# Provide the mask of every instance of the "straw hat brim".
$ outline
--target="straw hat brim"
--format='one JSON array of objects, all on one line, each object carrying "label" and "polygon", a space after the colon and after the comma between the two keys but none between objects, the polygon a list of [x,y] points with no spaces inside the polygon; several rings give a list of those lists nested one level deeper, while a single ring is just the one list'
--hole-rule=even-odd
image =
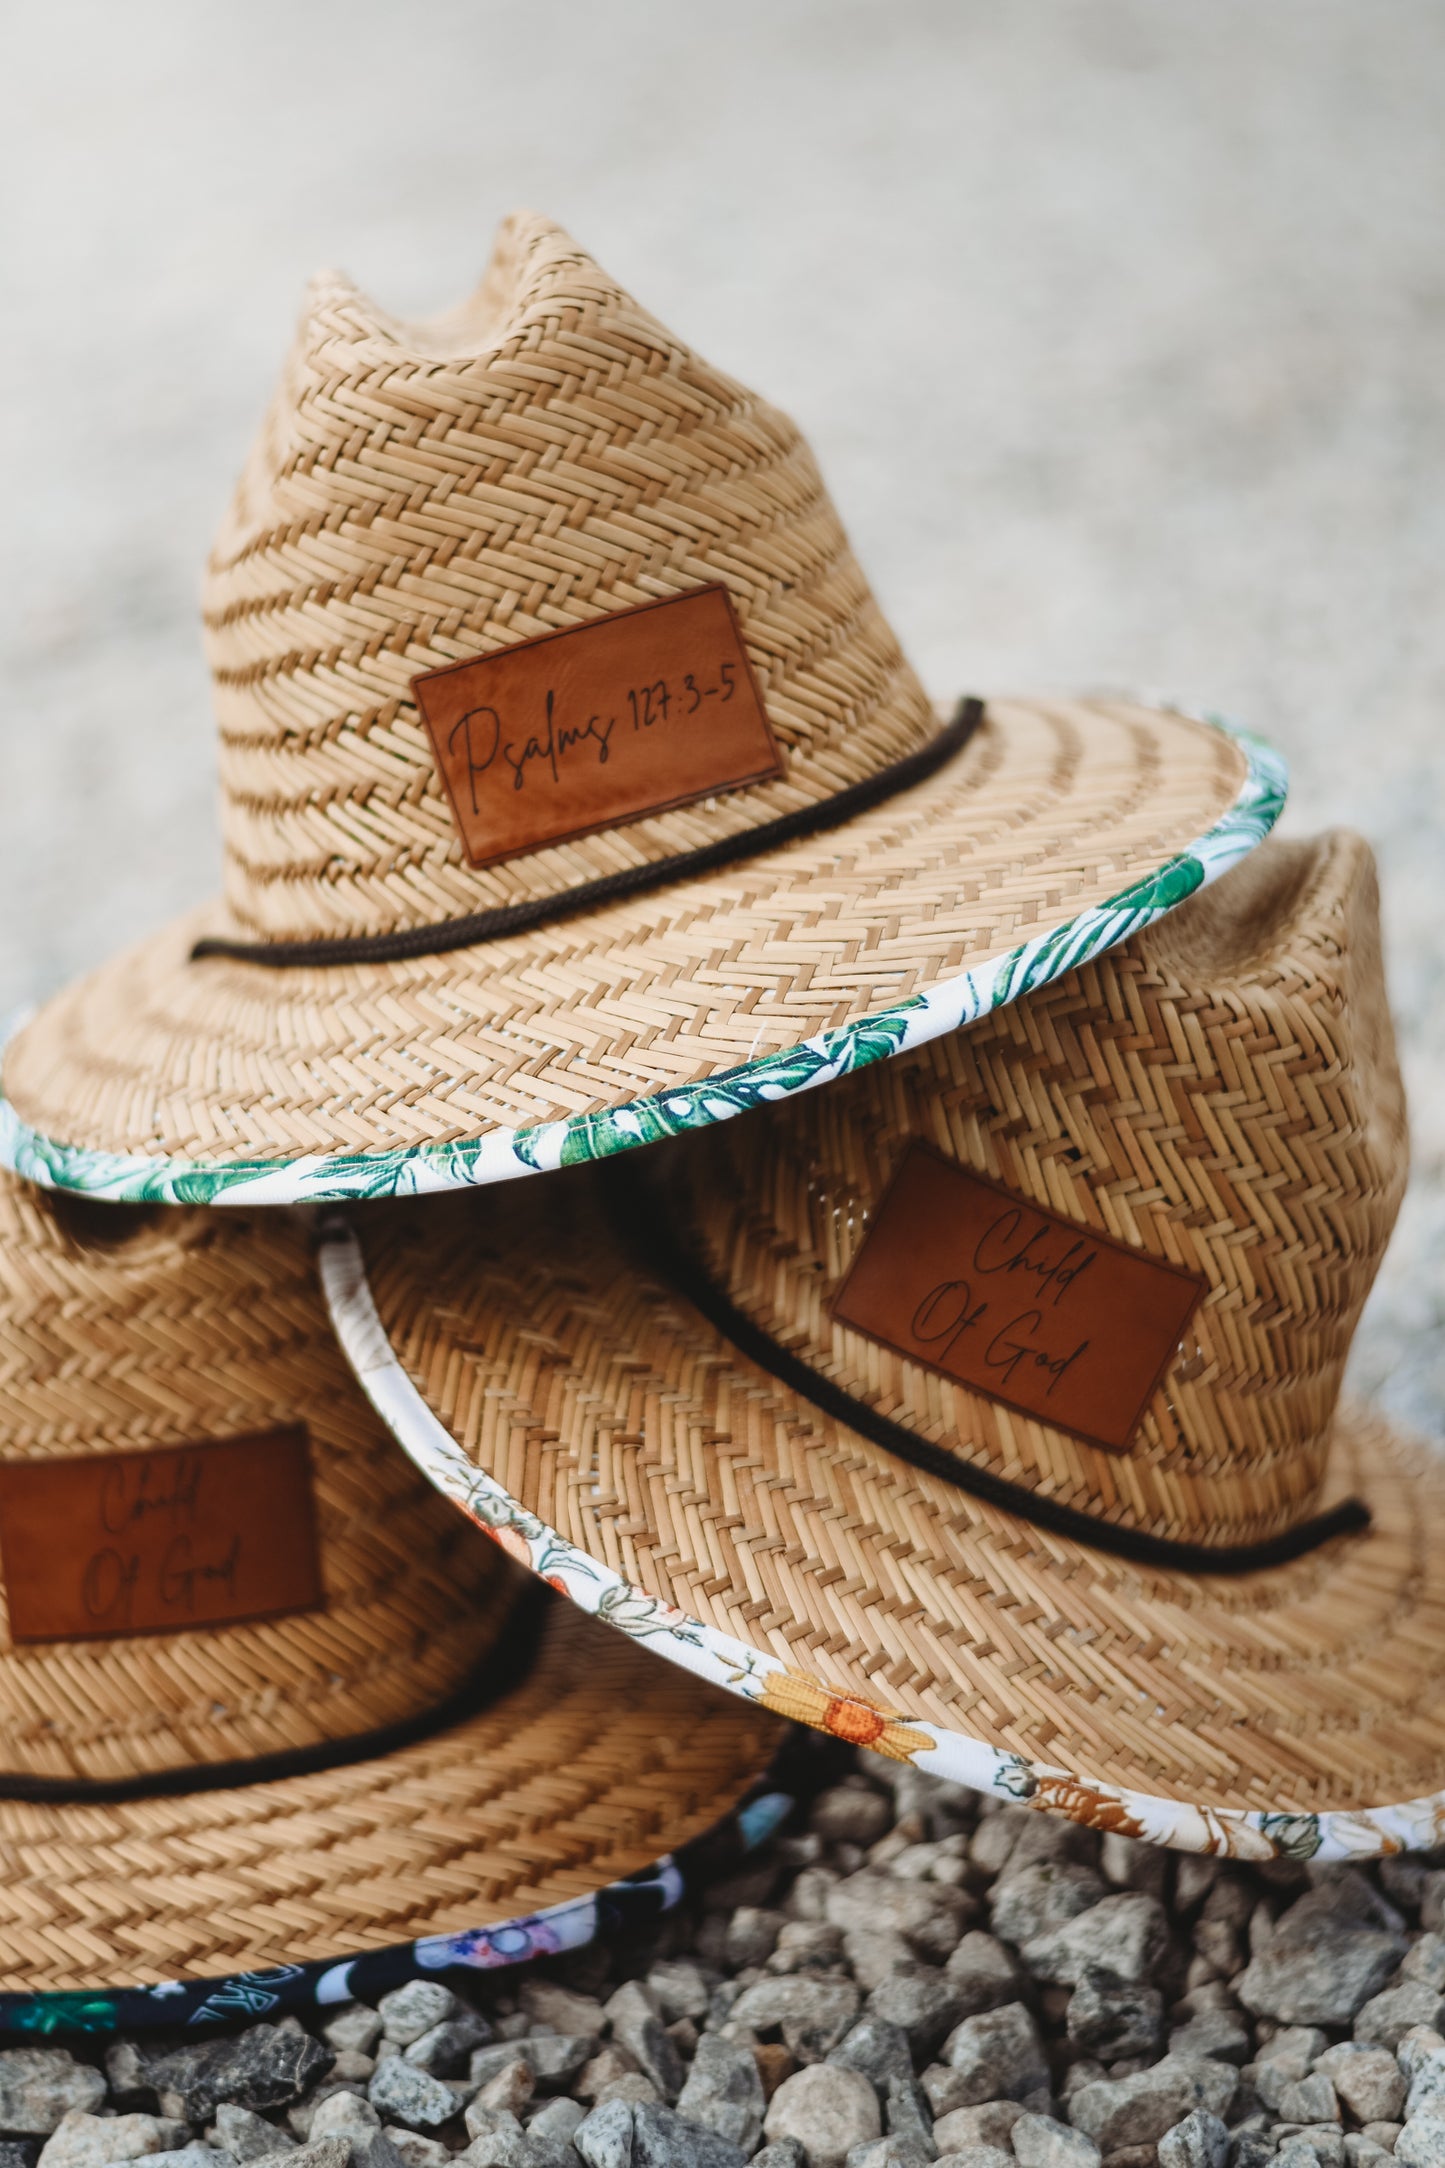
[{"label": "straw hat brim", "polygon": [[133,1200],[277,1203],[464,1187],[601,1157],[783,1097],[947,1031],[1113,946],[1241,858],[1270,829],[1283,801],[1283,768],[1268,746],[1211,723],[1129,701],[995,701],[973,743],[938,775],[839,828],[699,878],[487,945],[399,962],[276,969],[220,957],[189,960],[198,937],[237,931],[218,908],[207,909],[134,948],[51,1000],[5,1049],[0,1160],[37,1183]]},{"label": "straw hat brim", "polygon": [[548,1599],[537,1658],[522,1682],[479,1715],[386,1757],[245,1786],[103,1803],[0,1798],[0,1996],[83,1993],[349,1958],[429,1936],[473,1929],[491,1948],[526,1955],[554,1946],[537,1914],[589,1898],[710,1831],[766,1770],[786,1727],[601,1629],[572,1606]]},{"label": "straw hat brim", "polygon": [[1373,1524],[1286,1565],[1233,1579],[1136,1567],[987,1507],[842,1427],[737,1354],[702,1317],[621,1248],[591,1196],[556,1196],[550,1222],[533,1199],[525,1239],[512,1197],[431,1206],[421,1242],[407,1210],[373,1212],[322,1249],[322,1273],[335,1327],[360,1381],[413,1460],[477,1522],[506,1531],[582,1605],[748,1700],[982,1790],[1178,1848],[1251,1856],[1365,1857],[1445,1839],[1445,1552],[1433,1533],[1445,1520],[1445,1462],[1357,1408],[1337,1415],[1327,1497],[1362,1496]]}]

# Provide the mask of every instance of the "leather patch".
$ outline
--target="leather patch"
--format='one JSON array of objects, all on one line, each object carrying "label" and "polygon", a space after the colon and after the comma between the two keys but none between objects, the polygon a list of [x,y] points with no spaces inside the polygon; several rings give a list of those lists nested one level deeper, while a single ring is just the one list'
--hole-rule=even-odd
[{"label": "leather patch", "polygon": [[726,589],[712,584],[657,603],[642,605],[416,677],[413,684],[468,861],[480,867],[782,774],[782,765]]},{"label": "leather patch", "polygon": [[298,1425],[175,1449],[5,1463],[0,1469],[0,1550],[13,1643],[113,1638],[209,1627],[314,1609],[322,1603],[307,1433]]},{"label": "leather patch", "polygon": [[835,1319],[967,1388],[1112,1452],[1127,1448],[1207,1286],[1202,1279],[1051,1212],[914,1142],[888,1186],[857,1255],[830,1307]]}]

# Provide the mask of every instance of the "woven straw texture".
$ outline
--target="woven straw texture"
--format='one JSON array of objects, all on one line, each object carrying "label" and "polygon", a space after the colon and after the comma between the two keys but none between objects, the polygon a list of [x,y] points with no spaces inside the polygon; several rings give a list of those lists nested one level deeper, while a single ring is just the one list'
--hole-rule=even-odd
[{"label": "woven straw texture", "polygon": [[505,1553],[450,1511],[399,1452],[348,1377],[321,1311],[305,1239],[283,1221],[56,1204],[0,1181],[0,1424],[7,1459],[157,1449],[304,1419],[310,1432],[326,1608],[303,1616],[138,1638],[0,1648],[0,1988],[33,1991],[153,1982],[382,1948],[422,1933],[481,1925],[592,1891],[706,1829],[766,1764],[778,1726],[671,1670],[550,1598],[535,1666],[485,1712],[389,1757],[233,1788],[111,1803],[6,1799],[3,1777],[108,1780],[353,1737],[441,1704],[498,1648],[525,1583]]},{"label": "woven straw texture", "polygon": [[[1274,1527],[1353,1491],[1371,1505],[1374,1527],[1282,1567],[1230,1581],[1133,1567],[982,1506],[846,1431],[736,1356],[700,1317],[621,1249],[597,1201],[560,1182],[535,1195],[525,1248],[514,1195],[444,1204],[425,1220],[370,1216],[359,1228],[381,1323],[421,1396],[472,1458],[529,1513],[639,1586],[789,1669],[760,1699],[822,1723],[829,1695],[856,1695],[961,1737],[1078,1775],[1037,1802],[1087,1816],[1089,1780],[1216,1809],[1316,1814],[1415,1798],[1445,1785],[1445,1565],[1428,1532],[1445,1505],[1445,1474],[1375,1421],[1334,1407],[1343,1350],[1386,1239],[1404,1174],[1403,1110],[1379,979],[1373,871],[1363,845],[1342,837],[1266,852],[1154,932],[993,1022],[676,1155],[659,1196],[674,1213],[683,1184],[731,1295],[858,1392],[1022,1480],[1050,1486],[1093,1509],[1200,1536]],[[819,1333],[820,1293],[842,1272],[895,1152],[912,1133],[1063,1210],[1207,1272],[1212,1291],[1133,1455],[1100,1457],[961,1393]]]},{"label": "woven straw texture", "polygon": [[637,1649],[557,1599],[550,1604],[540,1659],[523,1686],[485,1715],[386,1759],[229,1791],[107,1805],[53,1805],[0,1799],[0,1989],[32,1992],[143,1984],[357,1954],[417,1938],[520,1918],[632,1875],[713,1826],[765,1767],[782,1734],[778,1722]]},{"label": "woven straw texture", "polygon": [[[1207,1544],[1246,1543],[1277,1532],[1310,1511],[1324,1471],[1331,1422],[1351,1337],[1401,1202],[1408,1164],[1404,1101],[1384,987],[1374,864],[1360,839],[1341,833],[1312,844],[1267,843],[1221,884],[1127,948],[980,1024],[759,1124],[712,1131],[671,1175],[696,1190],[675,1208],[681,1227],[696,1226],[708,1270],[748,1316],[870,1407],[1014,1481],[1109,1520]],[[871,1223],[874,1206],[915,1138],[1077,1224],[1112,1236],[1203,1278],[1208,1291],[1127,1453],[1103,1450],[975,1394],[832,1319],[830,1307]]]},{"label": "woven straw texture", "polygon": [[1234,802],[1244,769],[1240,748],[1211,729],[1134,704],[994,703],[982,739],[941,775],[837,832],[555,927],[413,962],[268,970],[220,958],[188,963],[191,942],[230,923],[213,908],[198,913],[59,995],[5,1051],[5,1092],[22,1118],[46,1136],[89,1148],[223,1159],[434,1145],[579,1115],[686,1085],[776,1053],[870,1010],[899,1005],[1110,897],[1191,843]]},{"label": "woven straw texture", "polygon": [[[260,937],[390,931],[543,894],[824,798],[922,744],[934,729],[930,709],[856,563],[808,448],[790,419],[689,351],[550,221],[522,213],[503,224],[485,281],[470,302],[439,321],[405,324],[383,315],[339,275],[316,280],[276,397],[212,552],[203,599],[222,753],[228,898],[237,923]],[[788,768],[787,776],[698,809],[664,814],[482,872],[466,867],[409,684],[417,673],[720,578],[727,582]]]},{"label": "woven straw texture", "polygon": [[495,1644],[513,1594],[489,1545],[463,1540],[373,1417],[340,1362],[318,1298],[305,1237],[280,1218],[218,1220],[201,1212],[153,1213],[46,1197],[0,1176],[0,1442],[7,1461],[160,1449],[233,1437],[304,1419],[309,1431],[325,1610],[194,1633],[14,1646],[0,1607],[0,1773],[99,1781],[341,1740],[428,1709],[459,1688]]},{"label": "woven straw texture", "polygon": [[[1248,791],[1250,756],[1211,727],[1129,703],[997,702],[976,742],[932,778],[846,826],[564,924],[411,962],[270,971],[225,958],[187,959],[197,937],[290,940],[422,929],[689,850],[826,799],[924,746],[938,725],[860,573],[808,449],[789,419],[699,359],[549,221],[522,215],[505,224],[483,287],[466,307],[430,324],[394,321],[336,276],[319,281],[209,565],[204,608],[220,731],[225,900],[143,944],[48,1005],[6,1053],[5,1090],[17,1117],[50,1147],[206,1163],[437,1148],[598,1113],[751,1065],[948,983],[1117,895],[1197,846]],[[782,777],[478,870],[466,865],[410,682],[419,673],[712,582],[726,585],[786,768]],[[49,1149],[27,1171],[85,1186]]]}]

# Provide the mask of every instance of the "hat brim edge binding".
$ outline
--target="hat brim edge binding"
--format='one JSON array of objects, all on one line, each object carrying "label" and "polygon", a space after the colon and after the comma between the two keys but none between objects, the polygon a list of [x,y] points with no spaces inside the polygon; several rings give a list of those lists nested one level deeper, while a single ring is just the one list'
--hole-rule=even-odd
[{"label": "hat brim edge binding", "polygon": [[1191,894],[1210,884],[1263,841],[1283,810],[1288,781],[1285,761],[1270,743],[1211,712],[1160,701],[1153,705],[1216,729],[1238,745],[1246,770],[1232,804],[1204,833],[1116,895],[898,1006],[869,1012],[809,1040],[683,1087],[675,1087],[605,1110],[444,1144],[223,1162],[108,1152],[52,1139],[27,1124],[0,1090],[0,1164],[39,1187],[78,1192],[116,1202],[258,1206],[329,1203],[438,1193],[480,1186],[608,1157],[668,1135],[709,1127],[758,1105],[788,1099],[886,1057],[918,1047],[1078,968],[1160,918]]},{"label": "hat brim edge binding", "polygon": [[[521,1539],[530,1565],[590,1613],[703,1680],[752,1701],[760,1700],[769,1681],[788,1675],[780,1659],[722,1633],[638,1587],[549,1527],[469,1459],[418,1391],[390,1343],[371,1292],[360,1244],[343,1218],[327,1221],[318,1263],[323,1292],[339,1342],[371,1403],[418,1468],[477,1525]],[[898,1753],[925,1772],[1018,1805],[1037,1800],[1043,1810],[1101,1827],[1117,1808],[1119,1822],[1144,1840],[1178,1850],[1256,1860],[1285,1857],[1323,1862],[1366,1859],[1437,1845],[1445,1822],[1445,1790],[1360,1810],[1274,1811],[1201,1805],[1145,1793],[991,1745],[902,1710],[888,1710],[889,1726],[925,1740]]]},{"label": "hat brim edge binding", "polygon": [[643,1868],[609,1882],[587,1896],[569,1898],[527,1914],[419,1937],[384,1949],[159,1986],[40,1992],[0,1991],[0,2035],[20,2038],[75,2033],[93,2034],[203,2028],[266,2020],[376,1996],[415,1978],[445,1979],[498,1971],[584,1947],[609,1929],[668,1915],[707,1877],[710,1855],[724,1849],[732,1859],[749,1857],[784,1824],[807,1789],[790,1770],[790,1746],[786,1737],[769,1766],[716,1824]]}]

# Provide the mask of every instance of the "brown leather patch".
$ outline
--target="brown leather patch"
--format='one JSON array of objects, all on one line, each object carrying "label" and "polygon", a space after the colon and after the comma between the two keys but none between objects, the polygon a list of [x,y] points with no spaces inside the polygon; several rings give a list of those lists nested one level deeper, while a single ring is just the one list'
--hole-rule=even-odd
[{"label": "brown leather patch", "polygon": [[313,1609],[324,1601],[318,1561],[307,1433],[300,1425],[174,1449],[16,1462],[0,1465],[0,1547],[12,1642],[25,1643],[121,1637],[213,1626]]},{"label": "brown leather patch", "polygon": [[782,774],[782,766],[726,589],[712,584],[657,603],[642,605],[419,676],[413,683],[469,863],[479,867]]},{"label": "brown leather patch", "polygon": [[960,1384],[1110,1451],[1127,1448],[1206,1287],[1204,1280],[1038,1206],[914,1142],[886,1190],[855,1260],[831,1304],[834,1318]]}]

